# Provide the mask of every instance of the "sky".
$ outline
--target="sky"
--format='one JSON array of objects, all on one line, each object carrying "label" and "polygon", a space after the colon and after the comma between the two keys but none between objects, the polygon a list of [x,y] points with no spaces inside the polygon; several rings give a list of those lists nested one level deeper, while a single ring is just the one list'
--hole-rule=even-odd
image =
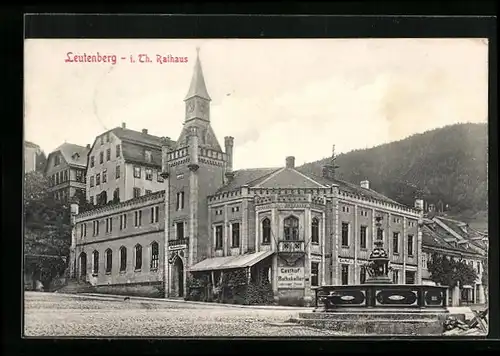
[{"label": "sky", "polygon": [[[297,165],[330,156],[334,144],[337,153],[366,148],[402,139],[413,134],[456,123],[487,122],[488,64],[488,44],[486,39],[217,39],[200,40],[44,39],[25,40],[25,139],[39,145],[47,154],[65,142],[83,145],[92,144],[97,135],[124,122],[128,128],[140,131],[146,127],[150,134],[177,139],[181,131],[185,113],[184,98],[189,88],[198,46],[207,89],[211,97],[211,124],[222,147],[226,136],[234,136],[234,169],[284,166],[286,156],[295,156]],[[69,51],[75,55],[84,54],[117,55],[117,63],[86,63],[66,62]],[[188,57],[187,63],[158,63],[157,56]],[[152,61],[140,64],[138,54],[146,54]],[[130,63],[129,56],[134,56],[136,63]]]}]

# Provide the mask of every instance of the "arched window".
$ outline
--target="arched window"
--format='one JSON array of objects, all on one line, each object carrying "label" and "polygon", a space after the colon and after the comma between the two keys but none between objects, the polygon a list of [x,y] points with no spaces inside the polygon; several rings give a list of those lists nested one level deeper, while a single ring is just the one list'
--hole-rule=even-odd
[{"label": "arched window", "polygon": [[319,243],[319,221],[316,217],[312,219],[311,230],[311,235],[312,243]]},{"label": "arched window", "polygon": [[112,269],[112,251],[111,249],[107,249],[105,253],[106,257],[106,265],[105,267],[106,273],[111,273]]},{"label": "arched window", "polygon": [[120,272],[125,271],[126,271],[127,261],[127,252],[126,247],[122,246],[119,251],[120,253]]},{"label": "arched window", "polygon": [[93,274],[98,274],[99,270],[99,253],[98,251],[94,251],[93,254]]},{"label": "arched window", "polygon": [[80,275],[81,277],[85,277],[87,273],[87,256],[85,252],[82,252],[80,255]]},{"label": "arched window", "polygon": [[284,221],[284,234],[285,240],[293,240],[295,241],[299,239],[299,221],[297,217],[293,216],[288,216]]},{"label": "arched window", "polygon": [[138,245],[135,246],[135,270],[141,270],[142,266],[142,246],[138,244]]},{"label": "arched window", "polygon": [[269,218],[265,218],[262,222],[262,243],[266,244],[270,243],[271,239],[271,223]]},{"label": "arched window", "polygon": [[157,242],[153,242],[151,245],[151,251],[150,268],[151,270],[155,270],[158,268],[159,262],[159,247]]}]

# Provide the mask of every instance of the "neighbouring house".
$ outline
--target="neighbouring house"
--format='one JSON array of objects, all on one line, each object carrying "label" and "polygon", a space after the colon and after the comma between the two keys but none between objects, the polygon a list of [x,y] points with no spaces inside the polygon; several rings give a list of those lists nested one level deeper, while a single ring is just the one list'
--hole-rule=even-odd
[{"label": "neighbouring house", "polygon": [[452,219],[440,216],[433,216],[424,218],[423,232],[422,255],[423,283],[433,284],[429,271],[427,269],[427,261],[435,254],[462,261],[474,268],[478,277],[473,285],[459,286],[449,289],[449,303],[454,306],[464,303],[473,303],[482,304],[486,302],[485,287],[482,283],[482,275],[487,267],[488,246],[488,235],[483,232],[478,231],[471,228],[466,223]]},{"label": "neighbouring house", "polygon": [[24,172],[26,173],[34,171],[38,170],[37,169],[37,159],[40,154],[41,154],[41,150],[39,146],[29,141],[24,141]]},{"label": "neighbouring house", "polygon": [[88,144],[86,147],[68,143],[64,143],[49,154],[45,171],[46,178],[48,177],[50,186],[49,191],[54,194],[55,199],[64,201],[68,201],[78,192],[84,196],[86,187],[85,185],[86,175],[87,156],[90,148]]},{"label": "neighbouring house", "polygon": [[161,176],[162,144],[172,148],[175,143],[166,137],[162,138],[149,134],[147,129],[136,131],[127,128],[124,122],[121,127],[114,128],[97,136],[90,150],[87,168],[87,199],[91,204],[102,205],[111,202],[124,201],[164,189],[164,180]]}]

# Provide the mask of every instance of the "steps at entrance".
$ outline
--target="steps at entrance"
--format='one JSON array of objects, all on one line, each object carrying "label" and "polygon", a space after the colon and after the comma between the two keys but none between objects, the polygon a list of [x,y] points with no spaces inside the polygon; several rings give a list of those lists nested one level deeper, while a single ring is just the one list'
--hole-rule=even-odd
[{"label": "steps at entrance", "polygon": [[89,282],[83,281],[79,281],[75,279],[68,279],[66,285],[65,285],[54,292],[57,293],[75,294],[82,293],[91,293],[95,292],[95,288]]}]

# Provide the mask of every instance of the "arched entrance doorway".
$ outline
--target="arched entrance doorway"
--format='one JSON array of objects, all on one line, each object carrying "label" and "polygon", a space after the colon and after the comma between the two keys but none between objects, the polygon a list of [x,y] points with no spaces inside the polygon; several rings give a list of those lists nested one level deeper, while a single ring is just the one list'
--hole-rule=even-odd
[{"label": "arched entrance doorway", "polygon": [[85,279],[87,272],[87,257],[86,253],[82,252],[80,255],[80,269],[79,274],[82,279]]},{"label": "arched entrance doorway", "polygon": [[184,297],[184,269],[183,262],[181,258],[177,256],[174,261],[173,263],[172,270],[172,288],[173,296],[178,297]]}]

